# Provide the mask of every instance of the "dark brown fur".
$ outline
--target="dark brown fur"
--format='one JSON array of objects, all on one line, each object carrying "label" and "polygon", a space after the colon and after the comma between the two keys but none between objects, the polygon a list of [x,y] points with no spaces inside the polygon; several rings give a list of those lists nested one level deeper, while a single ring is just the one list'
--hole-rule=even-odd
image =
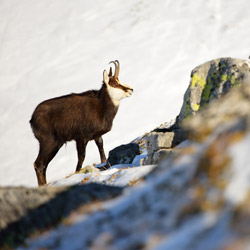
[{"label": "dark brown fur", "polygon": [[63,144],[68,141],[75,140],[78,154],[78,161],[76,171],[80,170],[85,157],[85,150],[87,143],[91,140],[95,140],[99,150],[102,163],[106,161],[105,154],[103,148],[103,141],[101,136],[111,130],[113,120],[117,112],[118,108],[113,103],[107,91],[107,87],[104,83],[100,90],[95,90],[84,92],[80,94],[72,94],[48,100],[43,102],[37,106],[30,121],[33,132],[40,145],[39,153],[34,165],[39,185],[43,185],[46,184],[46,170],[49,163],[54,157]]}]

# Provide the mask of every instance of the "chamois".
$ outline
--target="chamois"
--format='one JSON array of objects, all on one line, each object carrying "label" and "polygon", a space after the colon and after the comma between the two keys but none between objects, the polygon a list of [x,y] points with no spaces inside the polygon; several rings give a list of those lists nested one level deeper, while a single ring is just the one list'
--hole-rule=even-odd
[{"label": "chamois", "polygon": [[105,162],[106,158],[103,147],[103,142],[102,135],[111,130],[112,126],[113,120],[118,110],[120,100],[124,98],[132,95],[133,89],[127,85],[120,82],[119,77],[120,65],[118,60],[109,62],[115,64],[115,72],[113,76],[111,67],[108,75],[106,70],[103,71],[103,83],[100,90],[92,90],[77,94],[74,93],[67,95],[47,100],[38,105],[32,115],[30,122],[34,135],[39,142],[39,152],[34,164],[38,185],[41,186],[46,184],[46,170],[49,163],[54,157],[65,142],[75,140],[78,156],[78,162],[76,168],[76,172],[80,170],[85,157],[85,152],[86,146],[89,141],[94,140],[98,148],[100,154],[101,162]]}]

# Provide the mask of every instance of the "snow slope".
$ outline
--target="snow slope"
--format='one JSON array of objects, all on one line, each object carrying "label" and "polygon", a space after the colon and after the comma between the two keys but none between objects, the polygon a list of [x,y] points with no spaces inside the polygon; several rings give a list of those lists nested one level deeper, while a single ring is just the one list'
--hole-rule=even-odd
[{"label": "snow slope", "polygon": [[[32,164],[37,156],[38,144],[33,136],[28,122],[36,105],[46,99],[73,92],[81,92],[92,88],[97,89],[101,86],[103,68],[107,68],[110,60],[118,59],[121,63],[120,80],[134,87],[134,94],[131,98],[123,100],[114,123],[112,131],[104,136],[106,153],[116,146],[129,141],[177,115],[182,104],[183,95],[188,85],[190,72],[196,66],[203,62],[217,57],[228,56],[247,59],[249,54],[250,35],[248,36],[250,24],[249,8],[250,2],[246,0],[209,0],[205,1],[197,0],[184,1],[160,0],[156,1],[144,0],[129,0],[89,1],[45,0],[41,1],[23,0],[1,1],[0,2],[0,126],[1,130],[0,139],[2,151],[0,151],[1,165],[0,185],[17,185],[36,186],[36,179]],[[74,143],[68,143],[67,147],[63,147],[50,165],[47,172],[48,181],[59,179],[74,171],[76,163],[76,153]],[[87,149],[85,165],[94,162],[100,162],[96,146],[92,142]]]}]

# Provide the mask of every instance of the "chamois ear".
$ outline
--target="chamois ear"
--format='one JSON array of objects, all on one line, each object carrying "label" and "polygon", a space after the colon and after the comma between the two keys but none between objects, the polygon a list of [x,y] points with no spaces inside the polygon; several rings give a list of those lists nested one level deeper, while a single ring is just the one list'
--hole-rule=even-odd
[{"label": "chamois ear", "polygon": [[112,67],[110,67],[109,75],[107,76],[112,77]]},{"label": "chamois ear", "polygon": [[107,86],[109,82],[109,75],[108,77],[107,72],[105,69],[103,72],[103,81]]}]

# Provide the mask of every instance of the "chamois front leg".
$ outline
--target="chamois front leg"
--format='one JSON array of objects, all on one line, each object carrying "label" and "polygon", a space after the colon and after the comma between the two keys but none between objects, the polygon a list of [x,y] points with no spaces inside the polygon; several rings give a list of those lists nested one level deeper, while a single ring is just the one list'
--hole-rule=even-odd
[{"label": "chamois front leg", "polygon": [[100,155],[101,163],[103,163],[107,161],[106,158],[103,146],[103,140],[101,136],[97,138],[96,137],[95,142],[98,148]]},{"label": "chamois front leg", "polygon": [[46,167],[44,166],[37,165],[36,161],[34,164],[34,168],[36,173],[38,184],[40,186],[46,185],[47,181],[46,183]]},{"label": "chamois front leg", "polygon": [[82,166],[82,164],[85,158],[85,154],[87,142],[86,142],[83,140],[80,140],[76,141],[77,150],[78,154],[78,161],[76,169],[75,173],[76,172],[80,171],[80,170]]}]

